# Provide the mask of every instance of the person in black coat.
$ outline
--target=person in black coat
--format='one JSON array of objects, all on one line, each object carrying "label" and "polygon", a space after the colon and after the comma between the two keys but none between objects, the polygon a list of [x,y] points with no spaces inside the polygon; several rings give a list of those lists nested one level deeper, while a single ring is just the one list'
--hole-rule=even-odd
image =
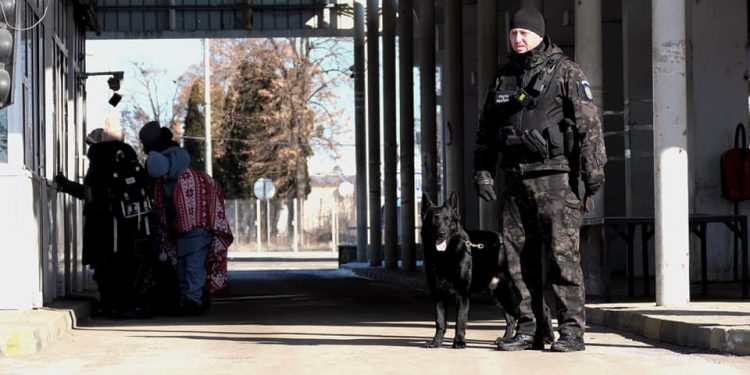
[{"label": "person in black coat", "polygon": [[148,263],[144,260],[149,248],[148,236],[150,232],[148,214],[125,217],[122,210],[123,204],[117,192],[117,178],[124,174],[123,168],[142,175],[135,180],[148,181],[149,177],[138,161],[137,154],[131,146],[123,142],[123,133],[116,119],[109,118],[104,128],[92,131],[86,138],[89,166],[82,185],[69,180],[60,173],[54,178],[59,190],[84,201],[83,216],[83,238],[82,263],[89,266],[93,271],[100,295],[100,312],[113,317],[130,318],[145,317],[141,298],[148,287],[148,275],[143,273],[146,269],[143,265]]}]

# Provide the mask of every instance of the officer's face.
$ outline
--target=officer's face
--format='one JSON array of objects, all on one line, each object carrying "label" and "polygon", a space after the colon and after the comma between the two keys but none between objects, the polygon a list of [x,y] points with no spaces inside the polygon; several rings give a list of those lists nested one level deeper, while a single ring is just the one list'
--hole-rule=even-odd
[{"label": "officer's face", "polygon": [[518,53],[522,54],[532,50],[538,46],[542,41],[542,36],[528,30],[520,28],[515,28],[510,31],[510,39],[513,50]]}]

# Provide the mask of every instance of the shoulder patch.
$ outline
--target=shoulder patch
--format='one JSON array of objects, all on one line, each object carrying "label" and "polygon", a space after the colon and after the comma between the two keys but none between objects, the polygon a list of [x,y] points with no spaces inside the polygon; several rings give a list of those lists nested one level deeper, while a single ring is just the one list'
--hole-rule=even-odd
[{"label": "shoulder patch", "polygon": [[585,80],[580,81],[580,86],[582,91],[581,95],[587,99],[589,100],[593,100],[593,94],[589,82]]}]

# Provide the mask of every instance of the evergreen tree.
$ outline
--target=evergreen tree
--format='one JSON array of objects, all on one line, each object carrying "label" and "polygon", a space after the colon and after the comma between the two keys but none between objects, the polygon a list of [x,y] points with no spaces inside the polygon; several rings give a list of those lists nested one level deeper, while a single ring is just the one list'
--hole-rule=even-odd
[{"label": "evergreen tree", "polygon": [[203,112],[201,109],[203,98],[201,87],[198,82],[194,82],[191,87],[190,94],[187,102],[185,119],[184,120],[183,145],[190,155],[194,166],[199,168],[203,168],[205,164],[205,155],[204,136],[205,122]]}]

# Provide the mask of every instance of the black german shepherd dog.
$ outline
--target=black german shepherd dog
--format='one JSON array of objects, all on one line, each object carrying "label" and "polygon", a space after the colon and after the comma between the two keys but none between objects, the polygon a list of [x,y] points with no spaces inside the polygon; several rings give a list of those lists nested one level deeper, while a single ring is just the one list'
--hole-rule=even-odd
[{"label": "black german shepherd dog", "polygon": [[[425,193],[422,202],[422,225],[421,234],[424,252],[424,270],[428,287],[436,309],[436,330],[433,338],[425,344],[429,348],[437,348],[441,346],[446,330],[446,306],[454,301],[457,305],[457,315],[453,348],[466,348],[465,336],[471,293],[487,290],[495,303],[501,310],[506,322],[505,336],[498,337],[495,343],[513,337],[520,298],[510,279],[504,250],[499,233],[491,231],[466,231],[461,227],[457,196],[453,191],[447,201],[441,206],[436,206]],[[552,337],[552,330],[547,309],[546,318],[545,336]]]}]

